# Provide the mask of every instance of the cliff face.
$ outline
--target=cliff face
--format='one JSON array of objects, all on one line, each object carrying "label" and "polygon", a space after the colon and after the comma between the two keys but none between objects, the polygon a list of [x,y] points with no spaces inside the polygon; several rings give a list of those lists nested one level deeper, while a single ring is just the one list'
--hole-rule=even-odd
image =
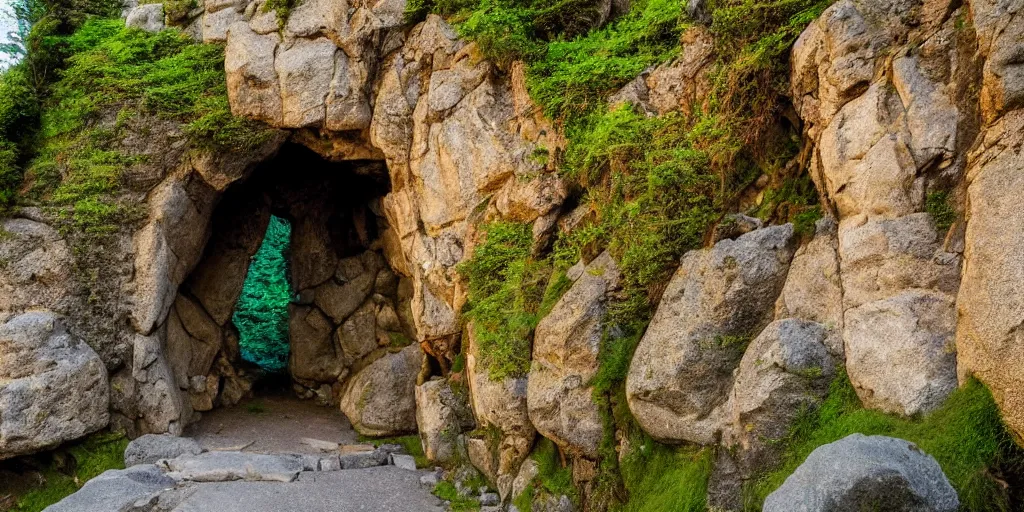
[{"label": "cliff face", "polygon": [[[526,258],[549,253],[552,239],[587,229],[593,218],[553,159],[566,146],[561,125],[547,120],[528,94],[523,63],[500,69],[438,15],[407,26],[404,2],[306,0],[283,21],[260,2],[207,2],[183,15],[165,4],[138,5],[127,13],[128,24],[153,31],[173,22],[197,40],[224,42],[227,91],[232,113],[268,126],[265,139],[246,151],[192,152],[180,148],[179,126],[166,122],[125,137],[126,152],[155,156],[131,168],[134,178],[120,196],[141,210],[140,220],[83,253],[78,235],[57,232],[47,212],[28,207],[3,222],[0,317],[15,343],[0,343],[4,359],[34,336],[41,354],[59,337],[82,337],[87,344],[68,344],[109,399],[109,425],[133,434],[178,433],[202,411],[238,402],[253,379],[240,360],[230,315],[271,212],[294,222],[290,373],[301,395],[340,405],[358,429],[374,436],[420,431],[428,455],[448,460],[461,450],[508,497],[521,493],[516,477],[531,479],[525,460],[539,435],[552,440],[573,462],[573,479],[587,500],[598,492],[598,464],[609,441],[623,456],[630,448],[594,392],[606,337],[617,328],[608,318],[609,305],[625,293],[613,253],[594,251],[565,273],[562,293],[541,309],[525,374],[495,374],[475,317],[463,318],[470,284],[460,271],[489,236],[484,226],[505,222],[528,226]],[[1024,2],[839,0],[806,27],[791,51],[791,123],[799,126],[801,151],[791,164],[809,172],[825,215],[808,235],[738,214],[726,217],[659,287],[652,318],[625,370],[624,402],[644,432],[662,442],[721,446],[709,495],[716,506],[740,507],[738,486],[779,461],[783,440],[801,412],[820,403],[842,367],[865,407],[907,417],[933,412],[972,375],[988,385],[1009,429],[1024,436],[1024,342],[1017,333],[1024,316],[1024,214],[1014,201],[1024,189]],[[644,116],[689,115],[711,88],[715,41],[699,24],[685,31],[678,57],[646,71],[607,101],[631,105]],[[66,415],[52,414],[39,425],[0,424],[0,459],[43,449],[107,425],[108,408],[90,408],[88,425],[63,428]],[[39,310],[63,315],[69,329],[24,328]],[[739,206],[749,210],[767,199],[763,182],[747,187]],[[25,383],[57,370],[18,371],[2,377]],[[23,410],[5,395],[0,387],[0,417]],[[479,435],[457,436],[473,423],[461,409],[470,404]],[[81,405],[54,398],[50,412]],[[91,285],[75,273],[98,267]],[[397,335],[417,343],[404,348],[393,343]],[[607,16],[624,8],[608,2]]]}]

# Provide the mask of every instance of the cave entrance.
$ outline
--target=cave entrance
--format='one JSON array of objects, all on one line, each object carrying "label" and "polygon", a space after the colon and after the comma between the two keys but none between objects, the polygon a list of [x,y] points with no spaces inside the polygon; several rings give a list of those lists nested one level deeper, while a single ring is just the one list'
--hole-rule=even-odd
[{"label": "cave entrance", "polygon": [[279,397],[285,395],[314,400],[322,405],[337,405],[341,399],[349,376],[397,347],[411,344],[414,337],[411,318],[412,283],[393,272],[384,255],[382,238],[387,226],[379,201],[391,188],[388,173],[383,161],[327,161],[302,145],[287,143],[276,156],[260,165],[247,179],[228,188],[213,213],[211,235],[200,262],[180,287],[167,322],[167,355],[174,374],[193,411],[205,412],[221,406],[232,406],[257,394]]}]

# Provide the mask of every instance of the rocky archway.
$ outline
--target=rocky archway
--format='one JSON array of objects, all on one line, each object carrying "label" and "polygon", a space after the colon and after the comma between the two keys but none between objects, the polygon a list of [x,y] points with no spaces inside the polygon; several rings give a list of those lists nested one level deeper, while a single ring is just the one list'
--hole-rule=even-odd
[{"label": "rocky archway", "polygon": [[[182,392],[182,424],[194,420],[194,413],[235,404],[247,395],[263,372],[241,358],[238,333],[231,320],[252,258],[260,245],[272,215],[288,220],[292,227],[289,270],[293,301],[288,307],[290,356],[287,369],[294,392],[302,398],[315,399],[327,406],[341,404],[353,423],[368,433],[389,434],[415,430],[415,404],[410,401],[423,356],[415,344],[410,308],[411,284],[392,271],[382,253],[380,235],[387,223],[380,210],[380,198],[390,190],[386,166],[380,161],[328,162],[302,146],[287,143],[276,156],[259,165],[248,179],[229,188],[214,211],[210,239],[197,266],[179,288],[167,318],[165,356],[171,373]],[[373,365],[379,360],[387,385],[403,392],[390,394],[374,388],[373,400],[409,397],[410,404],[392,404],[381,418],[363,419],[369,388],[375,386]]]}]

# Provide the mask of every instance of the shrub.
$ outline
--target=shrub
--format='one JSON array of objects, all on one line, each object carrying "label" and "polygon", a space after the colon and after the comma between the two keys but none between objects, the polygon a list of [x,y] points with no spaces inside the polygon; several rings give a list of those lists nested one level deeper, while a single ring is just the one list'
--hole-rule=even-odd
[{"label": "shrub", "polygon": [[947,192],[941,191],[936,191],[928,194],[926,198],[926,210],[931,216],[939,233],[946,233],[955,221],[957,216],[956,210],[950,202],[950,198]]},{"label": "shrub", "polygon": [[550,265],[545,261],[531,259],[532,232],[529,224],[522,223],[500,222],[483,226],[485,240],[475,247],[472,256],[458,267],[459,271],[468,281],[468,300],[465,317],[473,322],[473,331],[480,353],[482,366],[487,368],[491,379],[500,380],[506,377],[522,377],[529,371],[532,335],[532,331],[539,319],[538,312],[547,280],[550,274]]},{"label": "shrub", "polygon": [[275,372],[287,369],[289,354],[289,317],[288,308],[291,298],[290,286],[287,277],[287,256],[290,243],[291,227],[286,220],[272,216],[262,243],[250,264],[232,320],[239,333],[239,346],[242,358],[270,371]]}]

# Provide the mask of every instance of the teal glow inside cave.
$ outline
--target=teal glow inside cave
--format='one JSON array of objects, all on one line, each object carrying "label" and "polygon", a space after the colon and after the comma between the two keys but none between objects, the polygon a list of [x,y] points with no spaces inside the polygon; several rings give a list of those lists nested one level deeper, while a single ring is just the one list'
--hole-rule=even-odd
[{"label": "teal glow inside cave", "polygon": [[276,216],[271,216],[262,244],[252,259],[232,319],[239,333],[239,349],[243,359],[271,372],[282,372],[287,368],[289,355],[288,307],[291,298],[291,292],[288,277],[288,252],[290,244],[291,226],[287,220]]}]

